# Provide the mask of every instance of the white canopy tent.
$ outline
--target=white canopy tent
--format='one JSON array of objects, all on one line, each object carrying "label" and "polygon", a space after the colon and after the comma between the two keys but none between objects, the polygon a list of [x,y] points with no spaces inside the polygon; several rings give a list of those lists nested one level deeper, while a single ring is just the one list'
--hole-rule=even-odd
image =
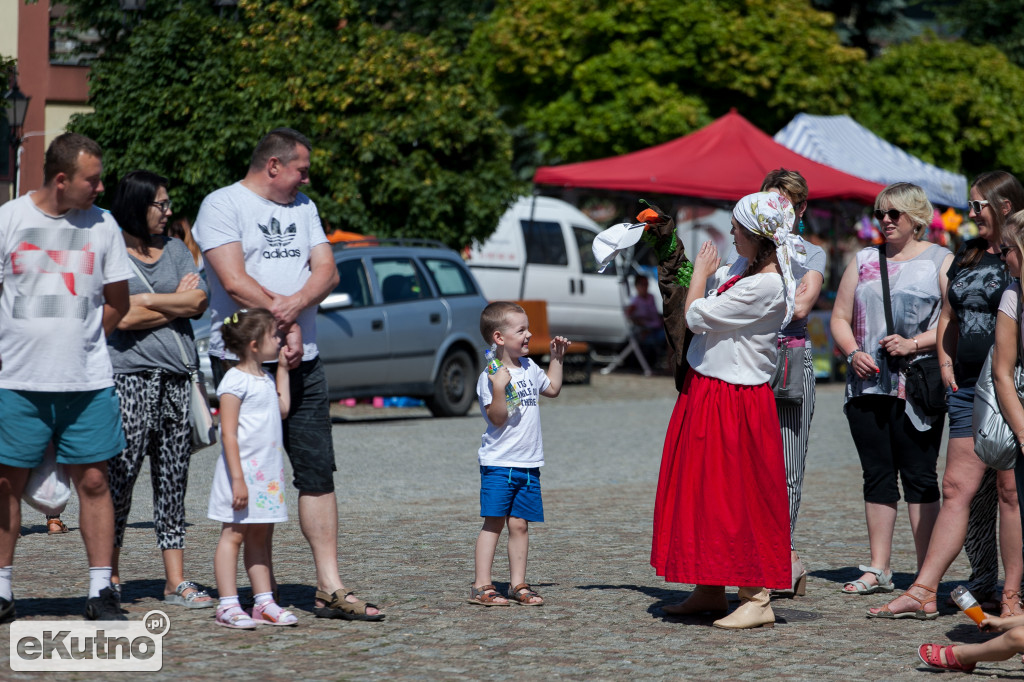
[{"label": "white canopy tent", "polygon": [[931,203],[965,209],[968,195],[967,180],[964,176],[947,171],[922,161],[879,137],[846,115],[834,116],[814,116],[801,113],[773,137],[776,142],[799,154],[857,177],[885,185],[900,181],[911,182],[923,187]]}]

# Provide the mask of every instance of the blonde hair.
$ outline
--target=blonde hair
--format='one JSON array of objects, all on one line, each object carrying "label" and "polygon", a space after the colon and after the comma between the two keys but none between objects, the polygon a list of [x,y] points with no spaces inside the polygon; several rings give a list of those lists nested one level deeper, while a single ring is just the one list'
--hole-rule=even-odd
[{"label": "blonde hair", "polygon": [[498,301],[489,304],[481,313],[480,324],[480,331],[485,341],[489,344],[494,342],[493,336],[495,331],[499,330],[506,324],[508,315],[512,313],[519,313],[526,314],[524,309],[516,303],[508,301]]},{"label": "blonde hair", "polygon": [[[1006,217],[1003,227],[1003,238],[1009,238],[1022,256],[1022,260],[1024,260],[1024,210],[1019,210]],[[1010,276],[1020,278],[1021,272],[1009,272]]]},{"label": "blonde hair", "polygon": [[877,210],[881,210],[884,204],[908,216],[914,224],[914,238],[920,240],[931,223],[934,215],[934,209],[922,188],[911,183],[901,182],[889,185],[877,196],[874,207]]}]

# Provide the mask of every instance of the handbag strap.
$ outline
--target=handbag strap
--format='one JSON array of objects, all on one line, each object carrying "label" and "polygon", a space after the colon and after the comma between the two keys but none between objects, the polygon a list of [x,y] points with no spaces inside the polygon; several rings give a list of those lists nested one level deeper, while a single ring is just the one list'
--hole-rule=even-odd
[{"label": "handbag strap", "polygon": [[878,245],[879,254],[880,274],[882,289],[882,293],[887,335],[894,335],[894,326],[892,314],[890,291],[889,286],[887,262],[884,243]]},{"label": "handbag strap", "polygon": [[[197,371],[198,367],[190,363],[186,354],[179,334],[173,328],[169,328],[177,344],[183,364],[191,375]],[[137,277],[144,283],[151,293],[156,293],[152,285],[148,279],[137,266],[133,258],[129,255],[129,262]]]}]

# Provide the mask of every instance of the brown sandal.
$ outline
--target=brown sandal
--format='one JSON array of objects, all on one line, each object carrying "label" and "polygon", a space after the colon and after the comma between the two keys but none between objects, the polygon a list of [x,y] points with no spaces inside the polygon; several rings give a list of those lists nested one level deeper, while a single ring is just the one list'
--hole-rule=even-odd
[{"label": "brown sandal", "polygon": [[69,528],[64,523],[59,516],[54,517],[47,517],[48,535],[63,534],[69,532]]},{"label": "brown sandal", "polygon": [[368,608],[379,608],[374,604],[368,603],[361,600],[350,602],[346,598],[354,592],[343,593],[340,589],[331,594],[317,590],[315,598],[326,603],[322,608],[314,606],[313,612],[316,617],[321,618],[367,621],[382,621],[385,617],[384,613],[372,614],[366,614]]},{"label": "brown sandal", "polygon": [[913,583],[911,587],[916,587],[933,595],[924,599],[919,598],[907,591],[901,594],[900,597],[905,596],[911,598],[919,603],[919,608],[915,610],[895,613],[889,608],[895,599],[890,602],[880,609],[869,609],[866,616],[870,618],[893,619],[902,619],[911,618],[921,620],[932,620],[939,617],[939,611],[929,612],[924,609],[930,603],[936,603],[936,590],[927,586],[917,583]]},{"label": "brown sandal", "polygon": [[[510,598],[520,605],[527,606],[541,606],[545,603],[542,597],[527,584],[523,583],[513,588],[510,592]],[[526,601],[532,598],[537,598],[541,601]]]},{"label": "brown sandal", "polygon": [[1015,591],[1003,591],[1000,603],[1000,617],[1004,618],[1021,615],[1024,611],[1022,611],[1021,594]]},{"label": "brown sandal", "polygon": [[478,588],[471,583],[471,594],[467,602],[471,604],[488,607],[495,606],[510,606],[509,600],[501,601],[495,601],[498,599],[505,599],[496,589],[493,584],[484,585]]}]

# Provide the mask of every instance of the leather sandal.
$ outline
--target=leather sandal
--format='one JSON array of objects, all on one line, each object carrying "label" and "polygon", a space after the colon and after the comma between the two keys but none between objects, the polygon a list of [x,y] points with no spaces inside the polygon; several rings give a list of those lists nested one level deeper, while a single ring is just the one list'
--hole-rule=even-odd
[{"label": "leather sandal", "polygon": [[[526,583],[522,583],[511,589],[509,594],[511,599],[517,603],[524,606],[541,606],[545,603],[542,597]],[[541,601],[528,601],[536,597]]]},{"label": "leather sandal", "polygon": [[[498,592],[493,584],[484,585],[478,588],[471,584],[471,593],[467,603],[488,607],[495,606],[510,606],[510,602],[506,599]],[[496,601],[499,599],[503,601]]]},{"label": "leather sandal", "polygon": [[62,534],[69,532],[69,528],[64,523],[59,516],[54,517],[47,517],[47,526],[49,535]]},{"label": "leather sandal", "polygon": [[1021,594],[1016,591],[1003,591],[1000,603],[1000,617],[1004,618],[1012,616],[1024,615],[1024,609],[1021,602]]},{"label": "leather sandal", "polygon": [[900,596],[906,596],[916,601],[920,604],[919,608],[915,610],[896,613],[891,610],[890,607],[894,600],[890,602],[880,609],[876,610],[868,609],[867,614],[868,618],[895,619],[900,619],[911,618],[921,620],[933,620],[938,618],[939,614],[937,610],[933,612],[928,612],[924,609],[928,603],[936,603],[936,590],[927,586],[915,583],[910,587],[917,587],[931,594],[930,598],[921,599],[907,591]]},{"label": "leather sandal", "polygon": [[355,594],[351,591],[345,593],[340,589],[331,594],[317,590],[315,598],[326,603],[323,607],[314,606],[313,612],[316,617],[321,618],[366,621],[382,621],[385,617],[384,613],[366,614],[368,608],[379,608],[375,605],[358,599],[354,602],[349,602],[346,597]]}]

